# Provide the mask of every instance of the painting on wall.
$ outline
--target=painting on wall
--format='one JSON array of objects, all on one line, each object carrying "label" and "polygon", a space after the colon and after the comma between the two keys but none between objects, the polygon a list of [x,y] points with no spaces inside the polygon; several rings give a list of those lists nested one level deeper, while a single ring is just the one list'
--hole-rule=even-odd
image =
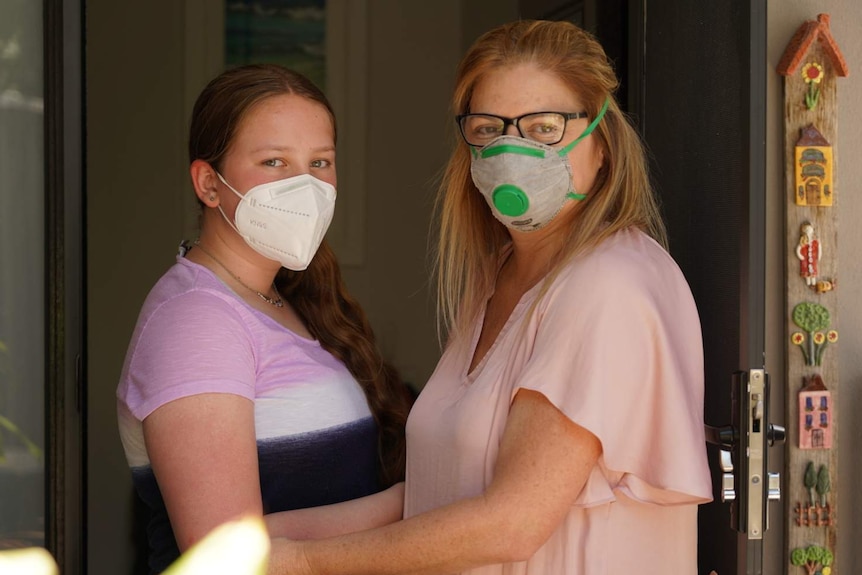
[{"label": "painting on wall", "polygon": [[322,90],[326,90],[326,0],[227,0],[225,11],[225,63],[228,68],[244,64],[257,63],[278,63],[301,73],[310,79]]}]

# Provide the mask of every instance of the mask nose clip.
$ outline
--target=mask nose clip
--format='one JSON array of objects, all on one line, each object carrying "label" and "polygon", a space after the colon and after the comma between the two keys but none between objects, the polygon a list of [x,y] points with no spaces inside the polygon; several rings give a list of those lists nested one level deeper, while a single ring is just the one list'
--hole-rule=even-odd
[{"label": "mask nose clip", "polygon": [[529,208],[529,199],[526,193],[520,188],[512,184],[502,184],[494,189],[492,196],[495,207],[504,215],[510,217],[517,217],[526,213]]}]

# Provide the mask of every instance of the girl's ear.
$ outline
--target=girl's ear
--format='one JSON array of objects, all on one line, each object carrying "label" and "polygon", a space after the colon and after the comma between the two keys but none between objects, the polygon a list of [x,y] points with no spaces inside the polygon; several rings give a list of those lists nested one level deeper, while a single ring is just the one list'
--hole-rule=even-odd
[{"label": "girl's ear", "polygon": [[196,195],[201,202],[208,207],[214,208],[219,205],[218,178],[215,171],[209,163],[203,160],[198,159],[193,161],[190,167],[190,174]]}]

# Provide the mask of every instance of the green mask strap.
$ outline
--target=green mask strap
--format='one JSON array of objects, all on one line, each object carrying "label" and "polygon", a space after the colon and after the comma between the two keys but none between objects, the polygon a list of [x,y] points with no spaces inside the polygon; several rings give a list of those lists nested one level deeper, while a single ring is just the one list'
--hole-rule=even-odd
[{"label": "green mask strap", "polygon": [[[567,154],[582,140],[591,134],[603,118],[609,105],[609,97],[607,97],[602,107],[596,117],[588,126],[581,135],[570,144],[558,152],[562,156]],[[586,194],[580,193],[570,193],[566,196],[571,199],[579,200],[583,200],[586,198]]]},{"label": "green mask strap", "polygon": [[558,152],[562,156],[568,154],[573,148],[576,145],[582,140],[591,134],[603,118],[609,105],[609,96],[605,101],[597,116],[588,126],[579,137],[570,144]]}]

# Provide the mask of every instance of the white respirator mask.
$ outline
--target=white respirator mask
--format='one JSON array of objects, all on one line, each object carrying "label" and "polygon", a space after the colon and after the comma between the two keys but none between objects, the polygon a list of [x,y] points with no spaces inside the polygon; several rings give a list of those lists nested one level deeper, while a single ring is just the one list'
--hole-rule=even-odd
[{"label": "white respirator mask", "polygon": [[218,208],[224,218],[253,249],[265,257],[279,262],[285,268],[296,271],[305,270],[313,258],[332,220],[336,196],[335,187],[308,174],[304,174],[255,186],[242,195],[227,182],[222,175],[216,172],[218,178],[241,200],[236,207],[233,224],[226,216],[219,204]]}]

